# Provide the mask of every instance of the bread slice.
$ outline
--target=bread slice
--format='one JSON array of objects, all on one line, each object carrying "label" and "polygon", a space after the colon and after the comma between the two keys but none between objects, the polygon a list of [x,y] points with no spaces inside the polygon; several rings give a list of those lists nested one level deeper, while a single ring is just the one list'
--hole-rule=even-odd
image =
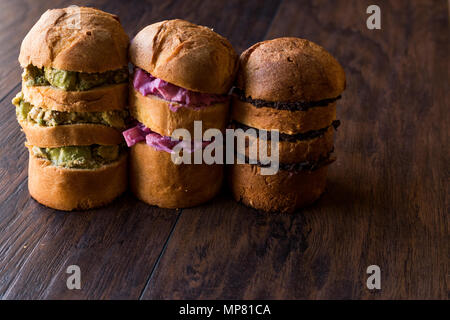
[{"label": "bread slice", "polygon": [[28,180],[28,186],[30,194],[35,200],[44,205],[51,208],[65,211],[89,209],[106,205],[126,190],[127,186],[127,157],[125,154],[117,161],[97,169],[71,169],[55,166],[48,160],[41,159],[36,157],[30,152],[29,157]]},{"label": "bread slice", "polygon": [[47,10],[27,34],[21,45],[19,61],[23,69],[30,64],[39,67],[51,67],[62,70],[92,73],[102,72],[119,69],[127,65],[127,51],[129,40],[117,16],[92,8],[72,6],[67,8]]},{"label": "bread slice", "polygon": [[233,82],[238,64],[238,56],[228,40],[204,26],[199,26],[184,20],[177,19],[158,22],[143,28],[130,43],[129,57],[132,63],[156,77],[186,89],[198,92],[214,94],[227,94]]},{"label": "bread slice", "polygon": [[242,53],[239,60],[239,70],[236,82],[237,87],[244,90],[246,97],[250,96],[254,99],[270,101],[318,101],[338,97],[346,87],[345,71],[337,60],[321,46],[305,39],[290,37],[284,37],[275,39],[263,41],[255,44]]},{"label": "bread slice", "polygon": [[90,90],[82,91],[67,91],[50,86],[28,86],[22,82],[22,91],[24,96],[24,100],[37,107],[45,109],[67,112],[97,112],[115,110],[121,110],[126,108],[128,100],[128,83],[118,84],[98,87]]},{"label": "bread slice", "polygon": [[214,197],[219,191],[221,187],[223,178],[223,165],[213,164],[214,165],[200,164],[183,164],[177,165],[172,162],[170,153],[163,151],[158,151],[152,147],[147,145],[142,141],[131,147],[130,154],[130,188],[137,198],[149,204],[164,208],[183,208],[195,206],[208,201]]},{"label": "bread slice", "polygon": [[260,166],[247,164],[236,164],[227,166],[228,183],[235,200],[257,209],[268,212],[276,212],[291,213],[300,208],[311,204],[317,200],[324,191],[326,186],[327,166],[320,167],[319,169],[312,171],[296,171],[280,170],[276,175],[260,175]]},{"label": "bread slice", "polygon": [[28,144],[43,148],[49,148],[67,146],[86,146],[94,144],[105,145],[116,145],[124,142],[122,135],[117,129],[101,124],[91,124],[85,123],[53,126],[51,127],[41,126],[25,121],[19,121],[20,124],[26,136]]},{"label": "bread slice", "polygon": [[174,129],[183,128],[189,130],[193,139],[194,137],[194,121],[202,121],[202,133],[208,129],[215,128],[224,132],[228,119],[229,102],[221,103],[203,107],[199,109],[195,109],[183,107],[178,108],[175,112],[170,109],[170,102],[153,95],[143,96],[131,86],[130,89],[130,112],[133,117],[153,131],[165,136],[171,136]]},{"label": "bread slice", "polygon": [[[293,163],[317,161],[328,156],[332,152],[334,143],[333,139],[334,135],[334,129],[331,125],[323,135],[311,139],[287,141],[280,139],[278,144],[279,162],[288,164]],[[250,150],[256,150],[256,159],[260,161],[259,152],[259,144],[261,143],[267,147],[267,152],[262,154],[271,155],[271,140],[265,140],[252,136],[248,136],[248,143],[245,144],[245,151],[237,150],[237,153],[243,154],[248,158],[255,158],[250,156]],[[256,144],[256,148],[250,147]]]},{"label": "bread slice", "polygon": [[255,128],[268,130],[277,129],[282,133],[291,134],[302,133],[313,130],[318,130],[329,126],[336,118],[336,102],[331,103],[323,107],[317,107],[311,108],[306,111],[300,111],[280,110],[268,107],[257,107],[249,103],[241,101],[236,97],[232,97],[232,104],[231,118],[236,121]]}]

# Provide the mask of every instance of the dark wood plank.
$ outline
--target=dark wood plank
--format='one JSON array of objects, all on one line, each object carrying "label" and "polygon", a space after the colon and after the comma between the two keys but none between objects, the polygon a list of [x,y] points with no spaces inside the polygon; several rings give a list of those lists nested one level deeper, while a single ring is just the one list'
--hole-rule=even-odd
[{"label": "dark wood plank", "polygon": [[[69,1],[18,2],[2,2],[5,17],[13,13],[24,19],[7,20],[3,36],[12,40],[8,45],[8,56],[2,60],[0,72],[8,78],[4,83],[0,82],[0,106],[4,112],[0,114],[0,219],[0,297],[7,299],[66,298],[70,299],[87,298],[138,298],[146,286],[148,279],[177,219],[179,212],[149,207],[126,194],[107,207],[82,213],[62,213],[41,206],[29,197],[26,184],[27,152],[23,145],[25,140],[15,120],[14,109],[10,101],[19,89],[20,69],[16,61],[21,40],[31,26],[47,8],[67,6]],[[76,4],[96,7],[119,15],[126,30],[131,38],[143,27],[154,22],[175,17],[188,19],[194,22],[210,26],[230,39],[239,51],[263,36],[276,10],[277,2],[264,5],[258,1],[242,2],[236,0],[227,2],[181,1],[81,1]],[[65,269],[72,264],[80,265],[82,275],[82,290],[67,291]]]},{"label": "dark wood plank", "polygon": [[[198,208],[184,210],[160,263],[152,278],[143,298],[148,299],[256,299],[297,298],[313,289],[315,281],[320,282],[319,278],[327,275],[325,261],[322,268],[313,275],[308,271],[306,275],[302,271],[305,260],[301,257],[309,249],[310,218],[300,214],[290,215],[265,215],[236,203],[226,193],[208,204]],[[320,214],[319,210],[315,209],[315,214]]]},{"label": "dark wood plank", "polygon": [[263,2],[254,0],[250,1],[229,0],[227,1],[206,1],[202,0],[182,1],[155,1],[141,2],[143,1],[117,1],[116,3],[106,2],[104,6],[99,5],[95,2],[96,6],[105,10],[118,14],[126,30],[131,38],[140,30],[144,27],[150,24],[161,20],[178,18],[187,20],[197,24],[208,26],[229,40],[238,53],[239,53],[262,37],[265,33],[277,10],[280,0]]},{"label": "dark wood plank", "polygon": [[[337,161],[330,170],[328,191],[316,204],[292,216],[259,214],[233,202],[225,195],[208,205],[183,211],[172,237],[143,297],[147,299],[160,298],[275,298],[279,299],[320,298],[342,299],[447,298],[448,226],[448,117],[448,10],[446,2],[408,1],[377,1],[382,11],[382,31],[367,31],[365,24],[368,1],[307,1],[285,0],[265,37],[296,36],[310,39],[322,45],[335,55],[347,71],[348,87],[339,104],[338,116],[343,121],[336,138]],[[366,288],[366,268],[373,264],[380,265],[382,290],[373,292]]]},{"label": "dark wood plank", "polygon": [[[11,194],[15,192],[18,186],[23,182],[27,175],[25,163],[27,162],[28,158],[27,150],[24,146],[25,139],[19,128],[18,124],[15,120],[15,108],[11,102],[12,98],[20,91],[20,87],[17,83],[13,90],[5,97],[1,100],[0,104],[2,112],[0,114],[0,131],[2,135],[2,139],[0,139],[0,169],[0,203],[3,203]],[[0,226],[3,220],[3,219],[0,215]]]},{"label": "dark wood plank", "polygon": [[[1,278],[8,279],[2,295],[4,299],[124,299],[138,299],[177,217],[177,213],[172,210],[161,210],[136,201],[130,194],[126,194],[107,207],[86,212],[62,213],[45,208],[33,201],[29,201],[28,205],[20,211],[20,222],[27,227],[16,238],[11,237],[12,230],[2,236],[1,242],[3,246],[11,245],[7,252],[12,250],[14,255],[8,254],[8,260]],[[78,265],[81,270],[81,290],[68,290],[66,286],[67,277],[66,270],[69,265]]]}]

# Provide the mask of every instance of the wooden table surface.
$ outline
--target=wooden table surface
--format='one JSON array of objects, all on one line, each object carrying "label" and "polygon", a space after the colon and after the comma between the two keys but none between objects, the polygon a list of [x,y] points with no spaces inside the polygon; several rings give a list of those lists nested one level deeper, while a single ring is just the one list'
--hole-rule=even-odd
[{"label": "wooden table surface", "polygon": [[[0,5],[0,209],[0,296],[4,299],[353,299],[448,299],[448,270],[449,90],[449,13],[447,1],[343,1],[257,1],[227,0],[223,1],[77,1],[79,5],[90,5],[118,15],[131,38],[144,26],[164,19],[181,18],[210,27],[229,39],[239,53],[256,42],[282,36],[297,36],[317,42],[335,55],[347,72],[347,88],[338,104],[338,118],[343,122],[337,133],[336,144],[337,161],[331,166],[326,194],[313,206],[291,215],[262,214],[233,201],[225,188],[221,195],[209,203],[195,208],[180,210],[166,210],[148,206],[127,193],[105,208],[83,212],[63,213],[46,208],[30,198],[27,191],[27,153],[11,100],[20,89],[20,68],[17,61],[21,40],[45,9],[66,6],[74,1],[1,0]],[[382,30],[366,29],[366,7],[374,3],[380,5]],[[366,286],[366,267],[377,264],[381,269],[381,290],[369,290]],[[81,290],[68,290],[66,267],[77,264],[81,269]]]}]

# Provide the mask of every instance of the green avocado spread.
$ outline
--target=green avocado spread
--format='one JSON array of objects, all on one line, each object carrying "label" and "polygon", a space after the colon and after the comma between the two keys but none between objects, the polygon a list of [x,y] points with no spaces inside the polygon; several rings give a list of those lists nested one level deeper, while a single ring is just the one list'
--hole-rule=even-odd
[{"label": "green avocado spread", "polygon": [[30,148],[33,155],[39,158],[51,161],[53,165],[67,168],[90,169],[94,169],[118,160],[124,148],[120,145],[109,146],[99,145],[93,145],[89,146],[70,146],[54,148],[41,148],[34,146]]},{"label": "green avocado spread", "polygon": [[22,91],[16,95],[12,102],[16,107],[16,113],[18,121],[26,121],[43,126],[54,126],[72,124],[83,123],[100,124],[109,126],[120,130],[126,128],[125,120],[128,116],[128,111],[124,110],[118,110],[98,112],[64,112],[52,110],[48,110],[36,107],[24,100]]},{"label": "green avocado spread", "polygon": [[124,83],[126,83],[128,79],[128,66],[121,69],[109,71],[101,73],[89,73],[70,71],[61,70],[48,67],[39,68],[33,65],[29,65],[23,70],[22,78],[27,86],[51,86],[68,91],[82,91],[89,90],[96,87]]}]

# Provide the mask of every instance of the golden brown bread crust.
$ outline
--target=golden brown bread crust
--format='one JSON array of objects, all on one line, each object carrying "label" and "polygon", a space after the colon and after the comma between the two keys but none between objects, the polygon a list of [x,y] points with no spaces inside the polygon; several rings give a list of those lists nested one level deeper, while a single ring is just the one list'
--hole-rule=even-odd
[{"label": "golden brown bread crust", "polygon": [[[67,7],[69,8],[47,10],[27,34],[22,43],[19,58],[20,66],[25,67],[30,64],[40,67],[51,67],[64,70],[93,73],[119,69],[127,65],[127,51],[129,39],[122,27],[117,16],[96,9],[83,7]],[[79,28],[73,25],[71,21],[79,22]]]},{"label": "golden brown bread crust", "polygon": [[25,100],[35,106],[40,108],[66,112],[97,112],[113,110],[121,110],[126,108],[128,97],[128,84],[126,83],[100,87],[85,91],[67,91],[49,86],[27,86],[22,81],[22,90]]},{"label": "golden brown bread crust", "polygon": [[111,127],[99,124],[80,124],[62,125],[50,127],[41,126],[24,121],[19,121],[20,124],[27,138],[27,144],[43,148],[49,148],[65,146],[88,146],[93,144],[106,145],[116,145],[124,142],[121,132]]},{"label": "golden brown bread crust", "polygon": [[164,151],[158,151],[142,142],[132,146],[130,152],[130,187],[133,193],[141,200],[149,204],[165,208],[182,208],[195,206],[208,201],[214,197],[219,191],[221,187],[223,178],[223,166],[215,164],[211,165],[201,164],[197,165],[193,164],[184,164],[176,165],[172,162],[170,154]]},{"label": "golden brown bread crust", "polygon": [[83,210],[106,205],[126,190],[127,186],[127,165],[126,154],[118,161],[95,170],[79,169],[67,169],[51,165],[51,161],[40,159],[34,156],[30,153],[29,158],[28,181],[28,187],[31,196],[40,203],[46,206],[59,210],[69,211],[74,210]]},{"label": "golden brown bread crust", "polygon": [[170,110],[170,102],[159,98],[153,95],[144,96],[130,86],[130,112],[133,117],[153,131],[165,136],[170,136],[175,129],[180,128],[184,128],[190,131],[192,137],[194,137],[194,120],[202,121],[202,133],[210,128],[216,128],[224,132],[228,119],[229,102],[215,104],[195,110],[190,108],[181,107],[175,112]]},{"label": "golden brown bread crust", "polygon": [[242,53],[240,57],[240,63],[237,80],[237,86],[243,90],[246,96],[250,96],[254,99],[260,99],[270,101],[316,101],[338,97],[345,88],[345,74],[343,69],[333,56],[320,46],[310,41],[303,39],[286,37],[260,42],[252,46]]},{"label": "golden brown bread crust", "polygon": [[177,19],[161,21],[148,26],[141,30],[131,42],[129,55],[132,63],[156,77],[181,87],[194,91],[215,94],[226,94],[231,87],[237,67],[238,56],[229,42],[223,37],[204,26],[199,26],[183,20]]},{"label": "golden brown bread crust", "polygon": [[[312,162],[317,161],[322,158],[326,158],[333,150],[333,144],[334,128],[330,126],[323,136],[317,137],[312,139],[291,141],[286,141],[280,140],[278,145],[279,151],[279,163],[289,163]],[[259,150],[259,139],[249,135],[249,143],[245,145],[245,149],[244,153],[248,159],[249,157],[249,145],[256,143],[257,147],[256,150]],[[262,140],[263,143],[267,143],[267,154],[271,154],[271,144],[270,140],[266,142]],[[256,154],[256,159],[259,160],[259,153]],[[239,150],[237,150],[238,154]]]},{"label": "golden brown bread crust", "polygon": [[336,102],[331,103],[324,107],[317,107],[311,108],[306,111],[299,111],[279,110],[274,108],[264,107],[258,108],[249,103],[240,101],[237,97],[232,97],[232,104],[231,118],[236,121],[255,128],[268,130],[277,129],[282,133],[290,134],[303,133],[312,130],[318,130],[329,126],[336,117]]},{"label": "golden brown bread crust", "polygon": [[[258,43],[248,49],[241,55],[237,81],[237,86],[243,90],[246,97],[275,102],[319,101],[338,97],[345,88],[345,73],[337,61],[321,47],[307,40],[295,38],[281,38]],[[228,167],[228,177],[230,188],[235,199],[255,208],[265,211],[292,212],[317,200],[325,190],[328,164],[313,171],[294,171],[280,170],[274,175],[261,175],[261,168],[256,165],[244,164],[235,164]],[[327,156],[333,148],[333,129],[330,125],[336,118],[336,101],[324,107],[315,107],[302,111],[294,111],[265,107],[258,108],[249,103],[243,102],[234,96],[231,119],[251,127],[263,129],[278,129],[281,133],[296,134],[330,127],[322,137],[291,142],[281,140],[279,144],[280,163],[297,163],[305,161],[316,161]]]},{"label": "golden brown bread crust", "polygon": [[248,164],[236,164],[228,166],[228,182],[233,195],[236,201],[242,201],[244,204],[263,211],[270,212],[284,212],[291,213],[300,208],[311,204],[318,199],[324,191],[326,186],[327,166],[324,166],[314,171],[301,171],[293,172],[280,170],[276,175],[260,175],[260,167]]}]

